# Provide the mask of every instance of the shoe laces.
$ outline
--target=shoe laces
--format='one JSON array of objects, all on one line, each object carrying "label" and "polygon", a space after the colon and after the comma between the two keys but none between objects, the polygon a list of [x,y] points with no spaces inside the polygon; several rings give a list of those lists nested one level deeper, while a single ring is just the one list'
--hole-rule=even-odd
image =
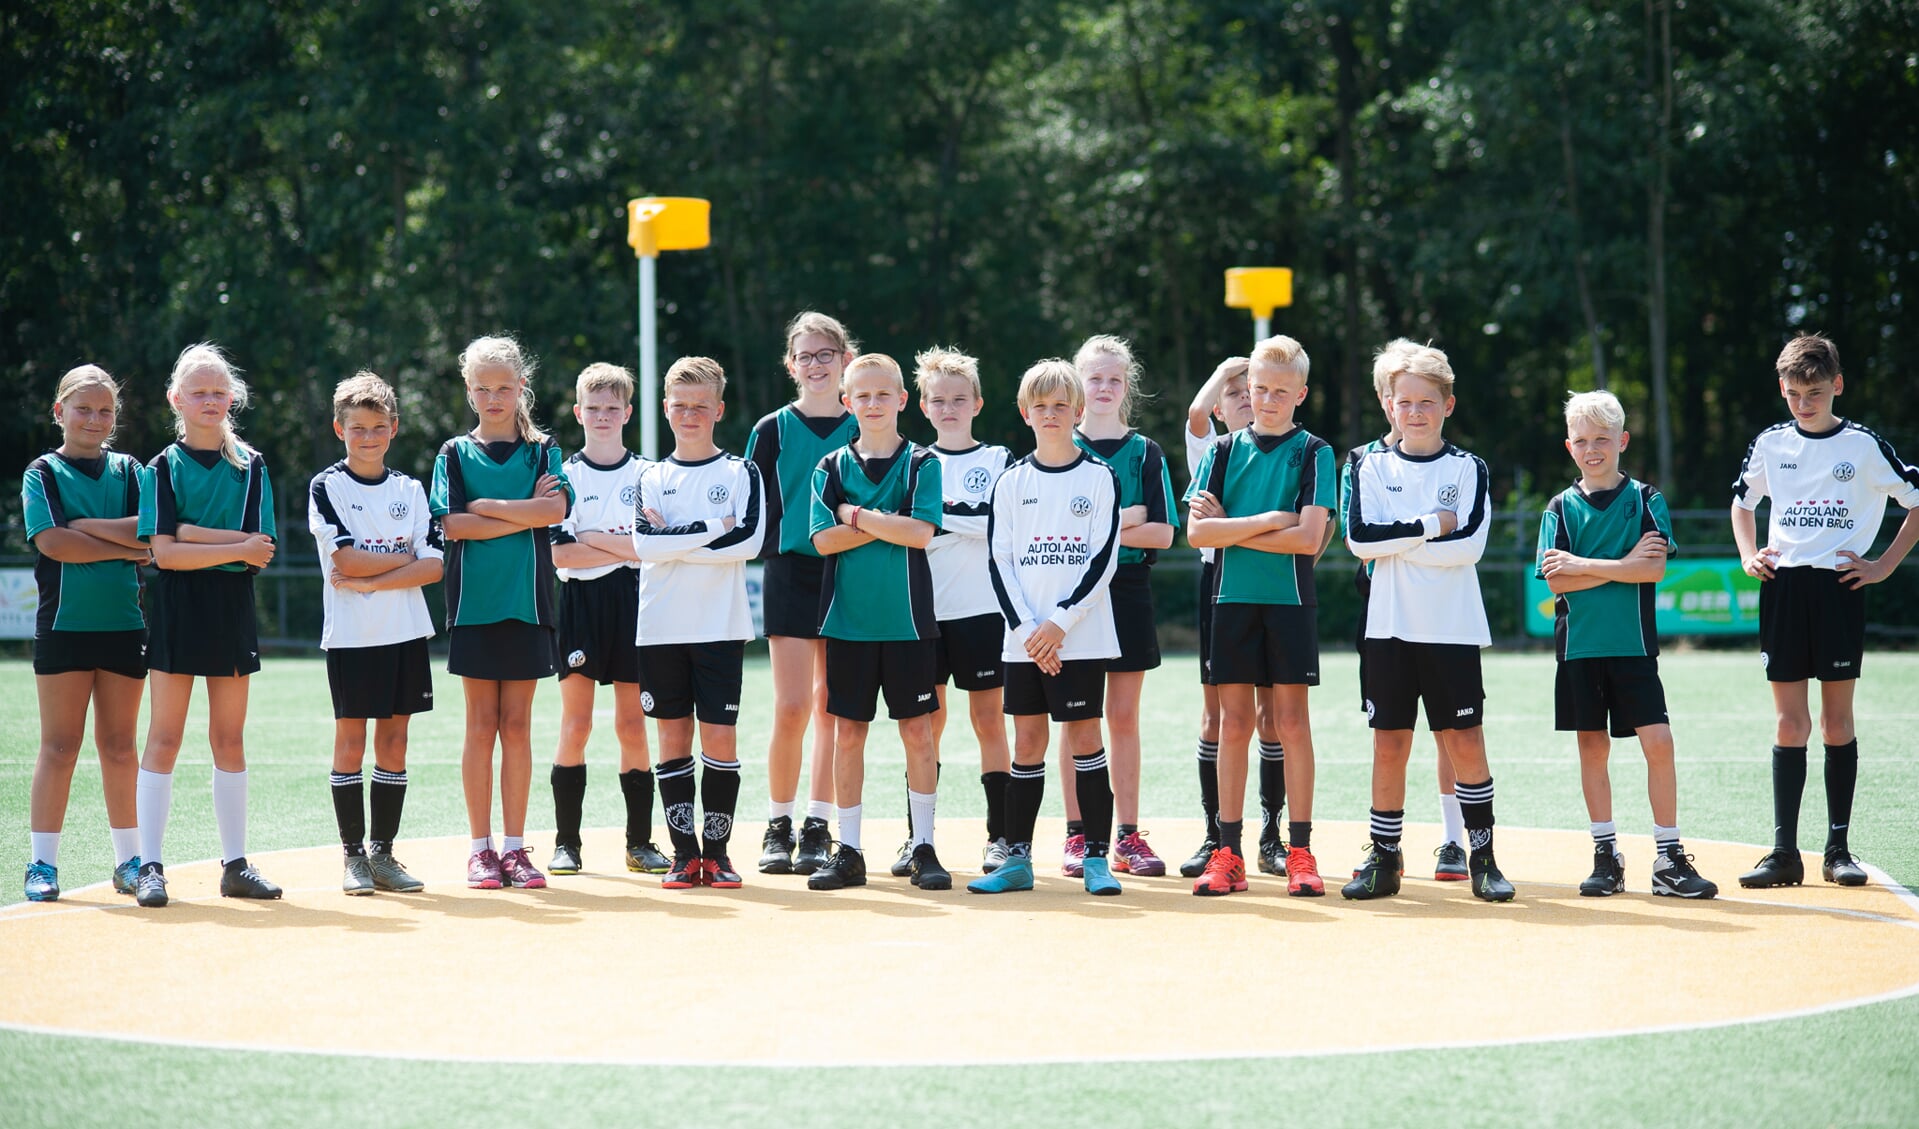
[{"label": "shoe laces", "polygon": [[1229,848],[1222,846],[1215,849],[1209,857],[1204,874],[1230,877],[1239,864],[1238,856]]},{"label": "shoe laces", "polygon": [[1309,875],[1317,876],[1316,861],[1309,850],[1305,848],[1294,848],[1287,854],[1285,866],[1289,878],[1296,878]]}]

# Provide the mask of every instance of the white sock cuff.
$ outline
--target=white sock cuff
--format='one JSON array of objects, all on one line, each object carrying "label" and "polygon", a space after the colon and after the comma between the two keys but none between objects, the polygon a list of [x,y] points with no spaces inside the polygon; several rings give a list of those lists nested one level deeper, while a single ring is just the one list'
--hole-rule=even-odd
[{"label": "white sock cuff", "polygon": [[835,807],[830,801],[818,800],[809,800],[807,806],[807,818],[825,820],[831,820],[835,814]]},{"label": "white sock cuff", "polygon": [[796,804],[793,800],[786,802],[769,802],[769,820],[784,818],[790,819],[794,815]]}]

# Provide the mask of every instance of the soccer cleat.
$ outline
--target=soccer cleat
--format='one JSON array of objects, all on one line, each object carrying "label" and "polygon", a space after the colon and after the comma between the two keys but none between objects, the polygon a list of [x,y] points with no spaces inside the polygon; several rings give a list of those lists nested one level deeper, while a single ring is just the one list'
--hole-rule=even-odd
[{"label": "soccer cleat", "polygon": [[1191,856],[1180,865],[1179,871],[1182,877],[1197,878],[1203,873],[1212,855],[1220,846],[1217,840],[1208,836]]},{"label": "soccer cleat", "polygon": [[1845,848],[1828,848],[1823,856],[1822,875],[1826,882],[1849,887],[1864,886],[1868,880],[1867,874]]},{"label": "soccer cleat", "polygon": [[162,864],[158,862],[146,862],[141,865],[137,883],[136,902],[141,907],[152,908],[165,907],[168,903],[167,885]]},{"label": "soccer cleat", "polygon": [[1295,897],[1319,897],[1325,894],[1324,882],[1318,872],[1316,860],[1308,848],[1294,847],[1287,852],[1285,868],[1288,881],[1288,895]]},{"label": "soccer cleat", "polygon": [[625,860],[628,871],[636,873],[663,874],[670,868],[671,862],[652,841],[638,846],[628,846],[625,851]]},{"label": "soccer cleat", "polygon": [[982,873],[990,874],[997,870],[1006,860],[1010,853],[1010,847],[1004,838],[997,838],[987,844],[983,851],[982,860]]},{"label": "soccer cleat", "polygon": [[902,843],[890,867],[890,872],[893,877],[908,877],[912,872],[913,851],[914,845],[910,838]]},{"label": "soccer cleat", "polygon": [[1692,865],[1692,856],[1685,854],[1677,843],[1658,853],[1654,861],[1651,886],[1654,895],[1666,895],[1692,899],[1712,899],[1718,894],[1718,888],[1715,884],[1701,876]]},{"label": "soccer cleat", "polygon": [[729,858],[723,854],[715,858],[703,858],[702,863],[702,881],[706,886],[719,889],[738,889],[743,885],[741,875],[732,868]]},{"label": "soccer cleat", "polygon": [[927,891],[949,891],[952,887],[952,876],[940,862],[931,843],[922,843],[912,848],[909,858],[911,883],[915,886]]},{"label": "soccer cleat", "polygon": [[500,856],[490,848],[470,854],[468,869],[468,888],[479,889],[498,889],[502,887],[503,879]]},{"label": "soccer cleat", "polygon": [[1220,846],[1213,851],[1204,870],[1194,884],[1193,893],[1197,896],[1223,896],[1246,891],[1249,887],[1243,858],[1230,847]]},{"label": "soccer cleat", "polygon": [[1368,900],[1396,895],[1400,890],[1404,867],[1403,852],[1396,847],[1388,847],[1375,842],[1369,844],[1361,866],[1355,873],[1354,878],[1342,888],[1342,897],[1351,900]]},{"label": "soccer cleat", "polygon": [[534,866],[526,850],[522,848],[518,850],[503,852],[500,857],[501,872],[505,885],[516,888],[531,889],[545,888],[547,884],[546,876]]},{"label": "soccer cleat", "polygon": [[369,857],[374,883],[379,890],[402,893],[417,893],[425,890],[425,883],[412,875],[405,868],[389,851],[373,851]]},{"label": "soccer cleat", "polygon": [[1120,884],[1114,877],[1107,857],[1103,855],[1089,855],[1082,861],[1082,878],[1085,891],[1089,894],[1097,896],[1114,896],[1123,892]]},{"label": "soccer cleat", "polygon": [[1084,834],[1070,835],[1064,842],[1061,872],[1064,877],[1081,877],[1084,859],[1086,855]]},{"label": "soccer cleat", "polygon": [[132,895],[136,893],[139,872],[141,868],[141,858],[136,855],[115,867],[112,873],[112,886],[116,893],[124,895]]},{"label": "soccer cleat", "polygon": [[795,843],[791,818],[786,815],[769,820],[762,842],[762,853],[758,865],[759,871],[764,874],[788,874],[793,872],[793,854]]},{"label": "soccer cleat", "polygon": [[1740,876],[1739,883],[1743,888],[1766,888],[1801,885],[1804,880],[1804,863],[1796,851],[1776,847],[1761,859],[1754,869]]},{"label": "soccer cleat", "polygon": [[1258,849],[1257,866],[1260,872],[1275,876],[1287,873],[1288,848],[1285,843],[1276,836],[1262,836]]},{"label": "soccer cleat", "polygon": [[1118,838],[1113,847],[1112,869],[1121,873],[1128,873],[1144,877],[1156,877],[1165,875],[1165,863],[1151,848],[1146,841],[1146,833],[1136,831]]},{"label": "soccer cleat", "polygon": [[1460,844],[1449,840],[1436,849],[1435,881],[1467,881],[1470,877],[1467,862],[1466,852]]},{"label": "soccer cleat", "polygon": [[344,871],[342,887],[344,893],[353,896],[361,896],[374,894],[377,888],[369,861],[365,855],[346,855],[344,861]]},{"label": "soccer cleat", "polygon": [[662,879],[662,887],[666,889],[688,889],[700,886],[704,876],[703,859],[695,853],[677,853]]},{"label": "soccer cleat", "polygon": [[24,897],[31,902],[52,902],[58,900],[60,893],[55,866],[36,860],[28,865],[25,874]]},{"label": "soccer cleat", "polygon": [[798,839],[798,847],[790,869],[792,873],[810,875],[816,872],[830,860],[833,843],[827,821],[809,816],[803,822]]},{"label": "soccer cleat", "polygon": [[[1602,897],[1625,891],[1625,878],[1623,857],[1607,844],[1595,844],[1592,874],[1580,883],[1579,890],[1582,897]],[[1657,876],[1655,873],[1654,892],[1659,893]]]},{"label": "soccer cleat", "polygon": [[808,888],[812,890],[827,891],[866,885],[867,876],[862,851],[841,844],[828,860],[808,877]]},{"label": "soccer cleat", "polygon": [[1034,890],[1035,877],[1030,857],[1024,854],[1010,853],[1006,859],[992,872],[970,882],[967,887],[968,892],[986,894]]},{"label": "soccer cleat", "polygon": [[263,900],[276,900],[282,897],[282,889],[263,877],[242,857],[224,863],[219,889],[222,897]]},{"label": "soccer cleat", "polygon": [[548,872],[554,875],[576,875],[582,872],[583,867],[580,846],[571,844],[556,844],[550,861]]},{"label": "soccer cleat", "polygon": [[1515,889],[1499,870],[1490,847],[1473,851],[1469,857],[1469,866],[1474,896],[1490,902],[1504,902],[1512,900],[1515,895]]}]

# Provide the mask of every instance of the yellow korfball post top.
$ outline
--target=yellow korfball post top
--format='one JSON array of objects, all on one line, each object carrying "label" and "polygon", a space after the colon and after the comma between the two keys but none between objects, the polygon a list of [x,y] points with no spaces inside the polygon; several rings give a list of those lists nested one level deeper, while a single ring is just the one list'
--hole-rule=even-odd
[{"label": "yellow korfball post top", "polygon": [[660,252],[702,249],[710,245],[710,201],[702,198],[680,197],[641,197],[629,201],[627,241],[638,257],[657,257]]}]

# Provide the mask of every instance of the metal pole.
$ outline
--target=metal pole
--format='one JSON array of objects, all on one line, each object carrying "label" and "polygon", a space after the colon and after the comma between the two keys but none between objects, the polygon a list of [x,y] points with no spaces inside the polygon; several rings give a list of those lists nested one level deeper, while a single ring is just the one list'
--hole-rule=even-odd
[{"label": "metal pole", "polygon": [[639,258],[639,331],[641,422],[641,443],[643,456],[651,461],[658,458],[659,379],[657,358],[656,257],[642,254]]},{"label": "metal pole", "polygon": [[1254,321],[1254,340],[1256,344],[1270,336],[1270,318],[1255,316]]}]

